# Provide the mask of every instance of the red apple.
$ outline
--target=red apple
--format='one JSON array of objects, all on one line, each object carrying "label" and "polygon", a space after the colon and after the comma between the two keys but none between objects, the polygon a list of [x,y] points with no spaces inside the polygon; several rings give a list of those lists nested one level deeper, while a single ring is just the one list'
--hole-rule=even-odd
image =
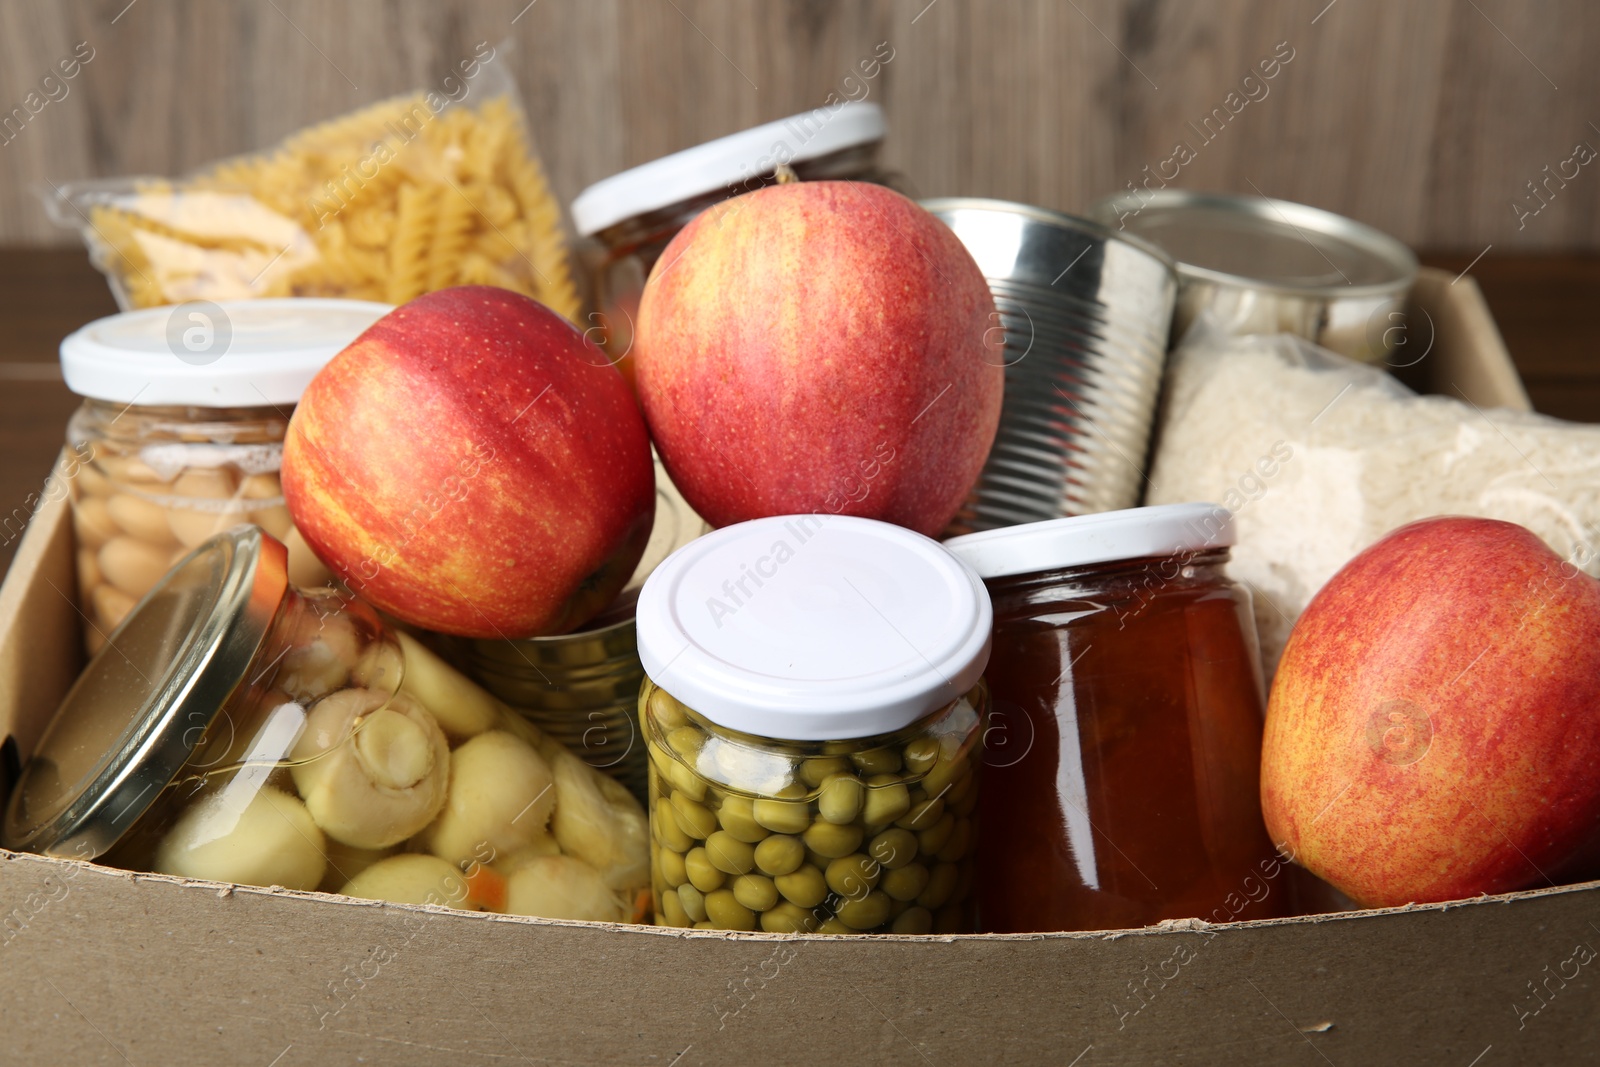
[{"label": "red apple", "polygon": [[1270,696],[1263,749],[1262,800],[1268,831],[1304,865],[1363,905],[1376,906],[1455,899],[1542,885],[1591,850],[1600,823],[1600,584],[1557,556],[1531,532],[1512,523],[1449,516],[1415,522],[1386,536],[1352,560],[1314,598],[1291,632]]},{"label": "red apple", "polygon": [[824,512],[882,519],[934,536],[943,530],[979,476],[997,430],[1005,374],[993,298],[979,269],[952,231],[913,202],[885,187],[864,183],[826,181],[772,186],[720,203],[694,219],[664,250],[643,292],[633,354],[639,396],[666,470],[690,504],[714,525],[789,513]]},{"label": "red apple", "polygon": [[366,600],[405,621],[431,630],[476,637],[524,637],[573,630],[606,606],[628,579],[647,543],[656,501],[653,464],[643,419],[621,374],[567,321],[531,299],[491,286],[444,289],[418,298],[382,318],[317,373],[291,418],[283,455],[282,486],[295,525],[318,556]]}]

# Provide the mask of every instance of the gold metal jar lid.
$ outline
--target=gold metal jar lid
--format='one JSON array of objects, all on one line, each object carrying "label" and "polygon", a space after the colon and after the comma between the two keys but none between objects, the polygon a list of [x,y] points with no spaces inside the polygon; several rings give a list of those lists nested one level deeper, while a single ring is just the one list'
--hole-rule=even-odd
[{"label": "gold metal jar lid", "polygon": [[211,538],[182,560],[138,603],[71,687],[24,769],[8,805],[0,837],[6,848],[89,859],[107,851],[140,817],[184,767],[212,723],[241,682],[269,630],[288,587],[285,546],[256,527],[240,526]]}]

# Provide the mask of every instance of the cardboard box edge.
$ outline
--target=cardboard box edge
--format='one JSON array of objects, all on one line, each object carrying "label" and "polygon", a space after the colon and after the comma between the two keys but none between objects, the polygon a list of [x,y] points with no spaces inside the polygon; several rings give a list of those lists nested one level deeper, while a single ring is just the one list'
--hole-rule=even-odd
[{"label": "cardboard box edge", "polygon": [[[0,739],[14,737],[19,757],[25,759],[49,719],[49,712],[29,716],[26,709],[40,705],[53,709],[70,686],[82,663],[81,638],[75,603],[77,590],[67,485],[59,465],[46,479],[41,504],[30,520],[12,564],[0,586]],[[71,610],[50,611],[44,607],[62,599]],[[69,650],[67,655],[44,654],[53,648]],[[0,782],[8,796],[10,782]]]},{"label": "cardboard box edge", "polygon": [[[226,899],[232,897],[296,900],[311,905],[364,909],[530,927],[554,927],[656,936],[680,940],[779,942],[832,942],[836,935],[696,930],[642,924],[552,919],[542,917],[466,911],[441,905],[411,904],[359,898],[332,893],[230,883],[115,868],[96,863],[0,849],[0,872],[9,864],[37,865],[50,871],[71,870],[70,878],[85,874],[113,881],[168,886]],[[1351,910],[1214,924],[1197,918],[1167,920],[1147,927],[1095,930],[963,934],[873,935],[872,942],[903,943],[1101,941],[1185,933],[1208,934],[1270,929],[1325,922],[1341,922],[1419,914],[1439,914],[1460,909],[1600,891],[1600,879],[1451,901],[1412,903],[1392,907]]]},{"label": "cardboard box edge", "polygon": [[1532,404],[1479,286],[1470,276],[1454,276],[1436,268],[1422,267],[1411,295],[1412,311],[1424,314],[1426,330],[1412,318],[1408,331],[1416,330],[1417,342],[1429,346],[1420,360],[1437,353],[1442,366],[1436,368],[1436,386],[1482,408],[1498,407],[1521,411],[1533,411]]}]

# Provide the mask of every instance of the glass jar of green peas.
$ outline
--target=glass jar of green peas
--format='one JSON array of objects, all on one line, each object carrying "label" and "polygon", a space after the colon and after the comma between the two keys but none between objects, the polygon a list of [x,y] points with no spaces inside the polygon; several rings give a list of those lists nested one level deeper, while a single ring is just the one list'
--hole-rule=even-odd
[{"label": "glass jar of green peas", "polygon": [[708,534],[671,556],[647,581],[638,606],[639,649],[647,674],[639,707],[648,754],[655,920],[668,926],[795,933],[960,933],[975,929],[972,887],[977,828],[978,751],[989,698],[981,674],[989,656],[990,603],[978,578],[937,543],[899,527],[855,517],[808,515],[755,520]]}]

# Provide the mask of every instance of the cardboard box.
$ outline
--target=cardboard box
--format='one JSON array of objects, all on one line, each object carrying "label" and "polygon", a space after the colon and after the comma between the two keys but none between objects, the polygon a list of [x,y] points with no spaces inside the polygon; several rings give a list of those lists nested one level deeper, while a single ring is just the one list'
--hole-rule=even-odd
[{"label": "cardboard box", "polygon": [[[1597,994],[1600,882],[1440,905],[1217,926],[1191,920],[1138,931],[1000,936],[840,938],[703,933],[474,914],[133,874],[85,864],[0,852],[0,1003],[5,1003],[0,1062],[293,1065],[320,1062],[730,1064],[764,1063],[949,1065],[993,1062],[1087,1066],[1160,1063],[1408,1063],[1462,1067],[1595,1062],[1600,1040]],[[70,520],[61,500],[38,513],[0,594],[0,732],[28,751],[77,668]],[[1416,294],[1438,332],[1430,366],[1442,392],[1452,383],[1479,405],[1526,406],[1526,398],[1472,281],[1428,272]],[[1239,893],[1286,893],[1284,869],[1271,869]]]}]

